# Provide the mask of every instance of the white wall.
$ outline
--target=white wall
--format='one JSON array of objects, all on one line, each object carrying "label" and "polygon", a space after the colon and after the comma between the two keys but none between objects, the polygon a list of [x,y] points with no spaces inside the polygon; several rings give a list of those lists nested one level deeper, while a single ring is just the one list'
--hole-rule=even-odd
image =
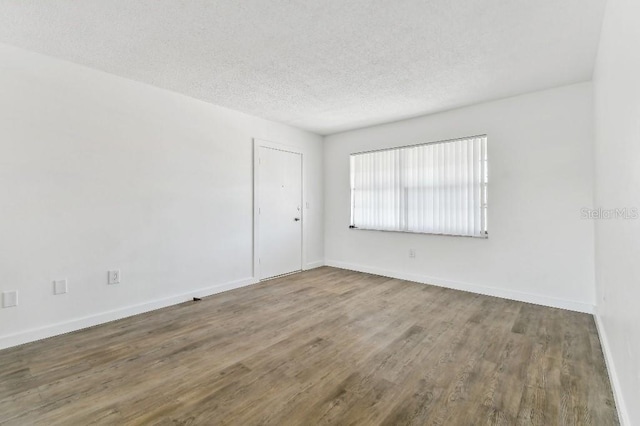
[{"label": "white wall", "polygon": [[[304,236],[304,257],[310,266],[323,263],[322,137],[202,102],[187,97],[47,57],[0,45],[0,291],[19,290],[19,307],[0,309],[0,348],[37,338],[184,300],[192,295],[208,293],[252,282],[252,138],[260,138],[300,148],[304,156],[305,199],[311,207],[305,211]],[[69,294],[53,296],[52,279],[69,279]],[[123,282],[115,286],[107,286],[107,269],[121,269]]]},{"label": "white wall", "polygon": [[[329,136],[325,140],[325,257],[328,264],[490,294],[583,311],[591,311],[594,303],[593,223],[581,219],[581,208],[592,206],[592,88],[589,82],[402,121]],[[489,167],[489,239],[483,239],[356,230],[349,230],[349,153],[488,133]],[[409,248],[415,248],[417,255],[414,260],[408,257]]]},{"label": "white wall", "polygon": [[[596,206],[604,209],[640,207],[640,26],[637,21],[640,16],[640,3],[636,0],[610,0],[607,6],[594,78],[594,89],[596,129],[595,146],[596,172]],[[619,409],[627,425],[640,425],[640,310],[638,306],[640,299],[640,220],[596,220],[596,258],[597,318]]]}]

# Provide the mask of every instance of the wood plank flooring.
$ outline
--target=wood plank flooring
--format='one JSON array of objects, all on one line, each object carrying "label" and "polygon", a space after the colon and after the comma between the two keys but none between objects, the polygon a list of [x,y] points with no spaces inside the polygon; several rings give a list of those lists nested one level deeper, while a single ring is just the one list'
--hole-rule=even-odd
[{"label": "wood plank flooring", "polygon": [[323,267],[156,311],[37,342],[0,351],[0,423],[14,425],[159,424],[304,425],[327,424],[354,425],[618,425],[614,402],[593,318],[588,315],[332,268]]}]

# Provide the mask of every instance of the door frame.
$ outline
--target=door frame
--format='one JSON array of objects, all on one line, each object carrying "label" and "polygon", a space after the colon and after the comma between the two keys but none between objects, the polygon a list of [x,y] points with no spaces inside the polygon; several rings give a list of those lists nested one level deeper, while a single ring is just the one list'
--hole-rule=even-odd
[{"label": "door frame", "polygon": [[283,144],[255,138],[253,140],[253,275],[254,281],[258,282],[262,280],[260,272],[259,252],[260,246],[260,225],[259,210],[260,190],[259,167],[259,152],[262,147],[290,153],[299,154],[301,163],[301,174],[300,178],[301,184],[301,192],[300,196],[301,204],[300,208],[301,226],[301,237],[300,241],[301,257],[300,272],[305,264],[306,252],[304,243],[305,213],[305,188],[303,176],[304,176],[304,153],[298,148]]}]

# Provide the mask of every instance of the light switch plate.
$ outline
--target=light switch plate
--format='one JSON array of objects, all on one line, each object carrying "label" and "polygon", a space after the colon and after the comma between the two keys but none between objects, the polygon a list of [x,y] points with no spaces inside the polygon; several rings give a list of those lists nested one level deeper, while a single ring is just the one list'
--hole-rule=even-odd
[{"label": "light switch plate", "polygon": [[54,295],[58,295],[67,293],[68,292],[67,279],[62,279],[64,280],[56,280],[53,282],[54,290]]},{"label": "light switch plate", "polygon": [[16,291],[10,291],[8,292],[3,292],[2,295],[2,307],[5,308],[14,307],[18,305],[18,292]]}]

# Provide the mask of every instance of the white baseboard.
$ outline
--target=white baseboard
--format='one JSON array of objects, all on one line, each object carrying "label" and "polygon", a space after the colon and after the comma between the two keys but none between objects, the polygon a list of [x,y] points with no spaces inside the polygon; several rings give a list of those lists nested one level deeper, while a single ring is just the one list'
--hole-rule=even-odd
[{"label": "white baseboard", "polygon": [[387,270],[370,266],[353,264],[345,262],[331,260],[327,260],[325,265],[339,268],[362,272],[415,282],[443,287],[507,299],[579,312],[593,314],[594,312],[594,306],[588,303],[567,300],[527,293],[484,286],[475,284],[465,283],[447,280],[416,274]]},{"label": "white baseboard", "polygon": [[320,260],[318,261],[310,262],[305,265],[304,270],[308,270],[318,268],[324,266],[325,266],[325,264],[324,260]]},{"label": "white baseboard", "polygon": [[611,383],[619,419],[621,426],[631,426],[631,423],[628,410],[627,410],[622,393],[621,387],[615,367],[606,331],[599,314],[596,309],[594,315],[595,321],[608,372],[609,378]]},{"label": "white baseboard", "polygon": [[3,349],[66,333],[112,321],[158,309],[177,304],[190,300],[194,297],[203,297],[257,283],[259,281],[252,278],[244,279],[200,289],[139,304],[100,313],[93,315],[61,322],[43,327],[36,328],[0,337],[0,349]]}]

